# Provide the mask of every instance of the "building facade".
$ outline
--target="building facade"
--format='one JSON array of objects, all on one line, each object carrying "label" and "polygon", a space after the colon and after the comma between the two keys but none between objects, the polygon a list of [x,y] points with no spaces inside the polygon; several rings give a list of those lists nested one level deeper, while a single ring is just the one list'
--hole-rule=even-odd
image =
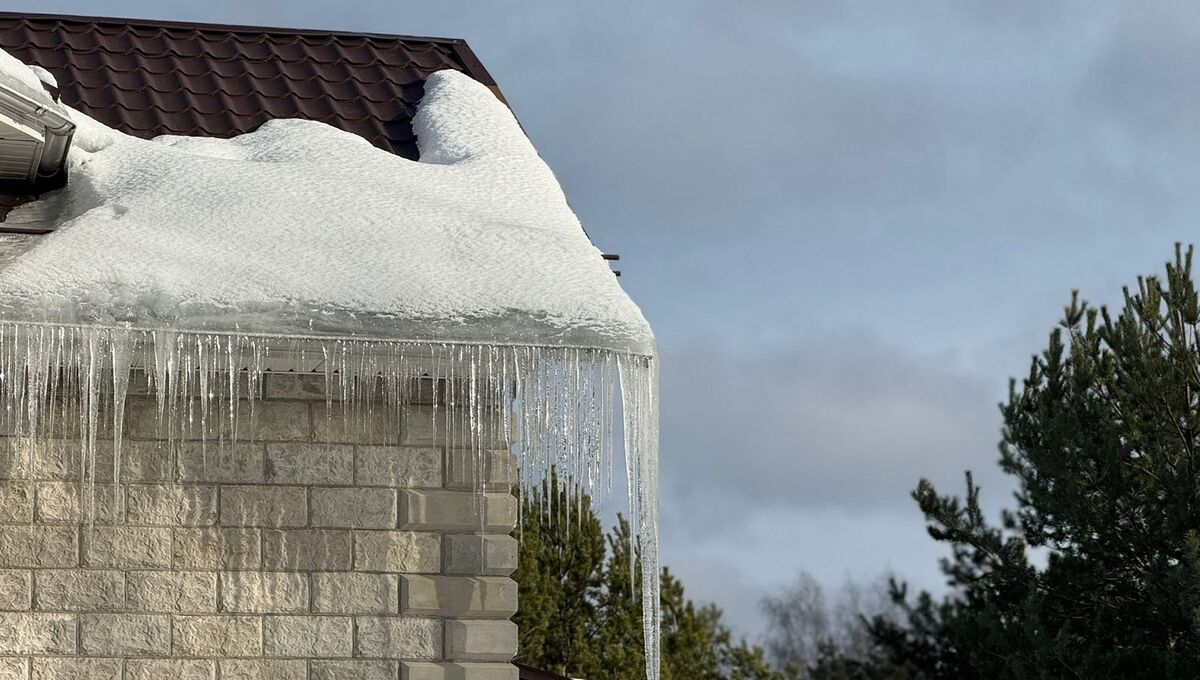
[{"label": "building facade", "polygon": [[326,402],[324,375],[275,373],[264,377],[261,400],[241,400],[242,422],[234,444],[222,443],[221,425],[191,423],[167,434],[153,394],[131,395],[126,402],[119,483],[115,485],[111,433],[99,433],[92,484],[75,425],[20,446],[0,472],[0,680],[69,678],[107,680],[513,680],[518,672],[509,662],[516,652],[517,587],[509,577],[517,563],[513,454],[494,442],[483,459],[483,480],[474,479],[479,458],[446,446],[446,432],[437,432],[429,401],[405,405],[399,419],[369,412],[348,418],[340,405]]}]

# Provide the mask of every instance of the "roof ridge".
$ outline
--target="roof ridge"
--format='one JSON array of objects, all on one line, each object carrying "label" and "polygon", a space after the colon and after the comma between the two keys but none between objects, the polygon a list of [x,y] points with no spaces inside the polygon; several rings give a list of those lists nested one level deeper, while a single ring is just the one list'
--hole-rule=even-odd
[{"label": "roof ridge", "polygon": [[363,137],[378,147],[414,160],[419,157],[411,122],[424,92],[424,80],[442,68],[460,71],[479,81],[504,101],[494,80],[465,41],[458,39],[327,31],[6,12],[0,12],[0,46],[27,63],[35,63],[60,73],[62,101],[108,125],[138,136],[201,134],[222,137],[247,132],[272,118],[299,118],[321,121]]},{"label": "roof ridge", "polygon": [[[283,99],[292,98],[310,101],[329,98],[339,101],[349,101],[355,99],[361,99],[374,103],[380,103],[396,99],[394,94],[379,98],[364,90],[360,90],[353,96],[340,96],[331,91],[325,91],[319,94],[307,95],[292,90],[285,95],[268,96],[257,92],[230,96],[243,97],[253,94],[270,99]],[[124,92],[141,93],[148,90],[160,95],[170,95],[183,92],[201,96],[212,96],[216,91],[211,89],[200,90],[183,83],[172,89],[162,89],[147,81],[136,87],[125,87],[114,81],[108,81],[104,86]],[[253,78],[260,83],[274,83],[280,80],[295,82],[300,81],[285,74],[281,74],[270,78]],[[372,81],[363,81],[352,76],[346,82],[352,81],[360,85],[394,85],[386,80]],[[326,78],[319,73],[313,77],[327,84],[334,84],[341,82]],[[405,87],[396,83],[395,87]],[[92,69],[98,72],[102,69]]]},{"label": "roof ridge", "polygon": [[[131,46],[128,50],[119,51],[100,46],[79,49],[72,47],[72,53],[88,55],[98,53],[111,54],[116,55],[133,53],[145,58],[158,59],[166,58],[166,55],[186,59],[202,58],[208,61],[226,63],[236,62],[259,63],[266,63],[276,61],[286,61],[285,57],[276,53],[266,57],[257,57],[246,55],[221,56],[209,54],[201,55],[188,54],[172,48],[154,51],[149,51],[137,46]],[[392,66],[400,65],[379,59],[365,60],[354,60],[344,56],[338,57],[321,58],[315,55],[306,55],[308,61],[326,64],[343,62],[361,66],[371,66],[375,65]],[[418,68],[428,68],[410,59],[406,63],[411,64]]]},{"label": "roof ridge", "polygon": [[[373,79],[368,79],[355,72],[349,72],[343,79],[334,79],[319,72],[300,78],[289,75],[286,71],[266,77],[257,76],[248,72],[244,76],[258,82],[267,83],[276,82],[281,79],[294,83],[298,83],[313,79],[329,84],[351,80],[361,85],[376,85],[394,82],[384,77]],[[112,70],[104,67],[84,68],[72,65],[73,69],[78,72],[103,72]],[[158,71],[146,68],[142,64],[144,72],[159,76],[174,72],[172,69]],[[412,65],[413,70],[423,73],[427,72],[431,74],[441,69]],[[140,92],[144,88],[128,88],[111,83],[107,84],[125,92]],[[168,93],[176,90],[167,90],[151,87],[155,92]],[[236,63],[237,59],[220,63]],[[196,77],[195,74],[184,73],[190,77]],[[374,63],[366,66],[376,66]]]},{"label": "roof ridge", "polygon": [[[357,34],[330,32],[317,32],[305,33],[300,29],[295,29],[290,32],[215,31],[199,30],[191,32],[196,34],[196,39],[208,44],[221,45],[234,41],[243,44],[261,44],[268,43],[279,46],[291,46],[301,43],[310,46],[325,46],[336,43],[340,45],[364,48],[374,48],[387,47],[386,43],[404,42],[406,49],[417,51],[428,51],[438,45],[458,45],[466,43],[457,39],[448,39],[410,36],[385,36],[377,34]],[[104,26],[53,18],[45,23],[55,23],[56,27],[71,34],[80,35],[93,32],[109,35],[128,33],[142,26],[125,24],[112,24]],[[43,27],[31,25],[42,21],[0,10],[0,20],[13,18],[35,33]],[[147,25],[154,38],[175,29]],[[135,33],[136,37],[150,37]],[[423,42],[429,46],[419,47]],[[176,38],[172,35],[160,37]],[[322,39],[318,43],[312,39]]]},{"label": "roof ridge", "polygon": [[[304,115],[300,112],[291,117],[329,123],[334,127],[338,126],[329,121],[363,122],[373,120],[378,117],[368,111],[356,116],[334,111],[321,116],[311,115]],[[243,117],[250,118],[255,114],[244,114],[231,107],[217,111],[204,111],[194,108],[171,109],[164,106],[159,108],[161,112],[173,115],[180,115],[193,113],[198,117],[212,117],[230,113]],[[111,103],[100,105],[88,104],[93,111],[106,111],[114,109],[119,109],[130,112],[137,112],[143,109],[134,108],[120,101],[115,101]]]},{"label": "roof ridge", "polygon": [[0,18],[35,21],[79,23],[97,25],[116,25],[132,27],[144,27],[166,30],[175,29],[202,32],[253,33],[261,34],[314,35],[341,36],[419,42],[435,42],[462,45],[466,44],[465,39],[460,38],[395,34],[335,29],[312,29],[275,26],[262,26],[129,18],[25,12],[0,11]]}]

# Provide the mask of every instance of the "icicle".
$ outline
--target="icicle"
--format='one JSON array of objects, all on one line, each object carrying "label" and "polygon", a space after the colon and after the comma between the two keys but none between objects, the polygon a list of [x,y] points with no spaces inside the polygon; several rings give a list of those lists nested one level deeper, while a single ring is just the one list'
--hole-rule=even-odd
[{"label": "icicle", "polygon": [[[126,333],[112,333],[110,364],[112,372],[112,381],[113,473],[113,484],[115,489],[119,489],[122,482],[121,473],[123,453],[122,449],[125,412],[125,403],[127,398],[132,356],[132,338]],[[115,496],[115,515],[120,518],[124,513],[123,501],[124,495],[118,492]]]},{"label": "icicle", "polygon": [[[584,494],[601,504],[611,495],[615,448],[624,445],[632,527],[641,559],[647,676],[656,680],[659,660],[658,454],[657,361],[650,357],[589,348],[385,341],[45,325],[0,323],[0,413],[16,443],[6,464],[34,466],[39,450],[59,437],[79,439],[79,492],[90,524],[96,518],[97,482],[122,484],[122,436],[131,369],[142,371],[156,401],[159,435],[172,451],[181,438],[201,439],[205,457],[209,446],[229,447],[254,426],[256,402],[263,397],[262,375],[279,370],[324,374],[327,418],[340,407],[343,426],[361,428],[373,417],[383,417],[396,426],[406,405],[417,400],[428,403],[435,435],[443,438],[448,452],[474,479],[476,502],[483,504],[490,449],[503,445],[518,453],[520,483],[527,489],[546,488],[543,514],[581,521]],[[98,473],[97,456],[101,423],[112,423],[113,479]],[[622,414],[623,442],[615,436],[618,398]],[[556,492],[566,491],[567,505],[554,511]],[[251,419],[248,428],[243,421],[243,404]],[[122,507],[109,514],[120,519]]]},{"label": "icicle", "polygon": [[635,521],[632,528],[639,543],[642,572],[643,619],[647,674],[648,678],[657,678],[660,664],[659,652],[661,613],[660,598],[658,516],[658,414],[657,407],[658,373],[657,361],[642,357],[621,357],[618,361],[620,368],[626,457],[629,476],[630,507]]}]

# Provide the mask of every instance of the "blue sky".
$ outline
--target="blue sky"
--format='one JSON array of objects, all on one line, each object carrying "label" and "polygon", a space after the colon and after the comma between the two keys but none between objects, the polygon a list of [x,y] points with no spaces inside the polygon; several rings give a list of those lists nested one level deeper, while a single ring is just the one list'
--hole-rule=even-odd
[{"label": "blue sky", "polygon": [[1096,0],[833,2],[677,0],[655,3],[469,2],[447,3],[260,1],[10,0],[5,9],[466,37],[492,72],[599,247],[622,255],[623,282],[656,328],[663,357],[663,531],[665,559],[695,597],[721,604],[741,633],[758,634],[757,601],[805,568],[830,585],[892,570],[923,587],[939,588],[938,555],[908,494],[921,475],[959,489],[964,468],[976,469],[989,505],[1004,504],[1009,486],[995,469],[1000,401],[1010,376],[1023,374],[1075,287],[1095,302],[1119,301],[1121,286],[1160,269],[1175,241],[1190,242],[1197,231],[1200,146],[1200,16],[1184,2]]}]

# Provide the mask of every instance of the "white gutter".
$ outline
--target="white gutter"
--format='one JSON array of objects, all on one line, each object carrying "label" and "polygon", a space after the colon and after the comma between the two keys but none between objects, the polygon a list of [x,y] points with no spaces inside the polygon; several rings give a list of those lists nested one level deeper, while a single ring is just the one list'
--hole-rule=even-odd
[{"label": "white gutter", "polygon": [[31,170],[30,182],[55,176],[61,169],[65,161],[76,126],[61,107],[52,103],[50,105],[36,100],[0,81],[0,108],[14,115],[21,122],[27,125],[31,124],[44,130],[44,144],[36,168]]}]

